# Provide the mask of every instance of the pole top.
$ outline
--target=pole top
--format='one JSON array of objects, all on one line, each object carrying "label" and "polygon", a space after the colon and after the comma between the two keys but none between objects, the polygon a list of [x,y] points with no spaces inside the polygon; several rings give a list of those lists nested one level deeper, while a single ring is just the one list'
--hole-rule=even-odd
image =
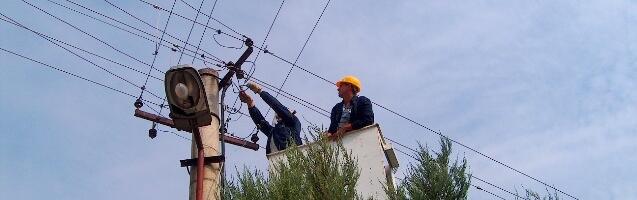
[{"label": "pole top", "polygon": [[219,75],[217,71],[211,68],[201,68],[203,69],[199,69],[198,71],[203,77],[203,75],[214,76],[215,78],[219,78]]}]

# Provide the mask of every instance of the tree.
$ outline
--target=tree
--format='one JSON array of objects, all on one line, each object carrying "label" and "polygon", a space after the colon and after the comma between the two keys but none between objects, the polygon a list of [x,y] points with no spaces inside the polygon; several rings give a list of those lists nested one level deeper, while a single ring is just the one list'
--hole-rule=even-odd
[{"label": "tree", "polygon": [[466,173],[468,166],[466,159],[462,159],[461,164],[456,160],[450,167],[449,162],[449,157],[452,151],[452,146],[451,141],[447,138],[440,138],[441,151],[437,153],[435,152],[430,153],[430,149],[419,144],[419,151],[416,157],[417,162],[409,167],[404,179],[395,187],[391,185],[386,186],[386,192],[391,200],[416,199],[437,199],[452,200],[467,199],[468,190],[470,186],[470,176]]},{"label": "tree", "polygon": [[[557,193],[556,192],[552,194],[547,190],[548,195],[544,196],[542,196],[538,193],[534,191],[529,189],[525,189],[525,191],[526,197],[523,199],[528,200],[558,200],[560,199]],[[516,197],[516,200],[521,199],[517,197]],[[517,190],[516,193],[517,195]],[[519,197],[519,194],[518,195]]]},{"label": "tree", "polygon": [[[286,159],[278,162],[271,168],[267,178],[258,170],[251,170],[244,168],[241,173],[237,172],[237,181],[226,181],[226,188],[223,195],[227,199],[237,199],[241,200],[264,199],[284,200],[293,199],[363,199],[357,195],[355,186],[360,175],[357,165],[357,160],[340,144],[332,146],[326,138],[319,137],[310,142],[306,139],[306,144],[310,144],[303,151],[296,147],[289,147],[285,154]],[[323,131],[317,128],[313,128],[313,132],[322,133]]]}]

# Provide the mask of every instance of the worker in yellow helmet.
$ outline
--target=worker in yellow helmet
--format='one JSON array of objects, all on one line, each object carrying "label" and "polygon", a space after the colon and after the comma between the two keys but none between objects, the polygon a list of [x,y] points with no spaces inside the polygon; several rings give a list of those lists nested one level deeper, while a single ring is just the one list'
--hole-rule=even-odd
[{"label": "worker in yellow helmet", "polygon": [[362,85],[359,79],[354,76],[346,76],[336,83],[338,94],[338,96],[343,99],[331,109],[331,120],[327,135],[331,138],[337,138],[342,136],[346,132],[362,128],[374,124],[374,115],[370,99],[358,95],[362,88]]}]

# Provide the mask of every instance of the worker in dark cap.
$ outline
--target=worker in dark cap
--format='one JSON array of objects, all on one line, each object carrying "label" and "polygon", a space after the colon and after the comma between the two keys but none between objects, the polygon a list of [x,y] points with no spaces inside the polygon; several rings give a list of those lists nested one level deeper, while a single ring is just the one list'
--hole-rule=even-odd
[{"label": "worker in dark cap", "polygon": [[300,120],[295,115],[295,111],[291,110],[284,106],[275,98],[267,92],[262,90],[260,86],[251,82],[246,85],[250,90],[259,95],[263,99],[265,103],[269,105],[276,114],[272,125],[265,119],[255,104],[252,98],[244,91],[240,92],[240,100],[248,105],[249,112],[250,116],[260,131],[264,133],[267,137],[266,154],[272,153],[286,149],[293,142],[297,145],[301,145],[302,141],[300,136],[301,128]]}]

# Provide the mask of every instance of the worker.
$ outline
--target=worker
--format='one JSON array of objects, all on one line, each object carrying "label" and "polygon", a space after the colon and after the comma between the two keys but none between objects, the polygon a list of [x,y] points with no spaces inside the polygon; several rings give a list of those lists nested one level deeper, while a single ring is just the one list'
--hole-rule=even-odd
[{"label": "worker", "polygon": [[241,101],[247,104],[250,116],[260,131],[264,133],[267,137],[266,154],[272,153],[286,149],[291,141],[297,145],[301,145],[302,141],[300,137],[301,127],[300,120],[295,115],[295,111],[289,109],[284,106],[274,97],[265,91],[262,91],[261,87],[255,83],[249,82],[247,85],[248,88],[263,99],[265,103],[269,105],[275,113],[274,126],[270,125],[265,119],[255,104],[253,100],[245,91],[241,91],[239,95]]},{"label": "worker", "polygon": [[352,130],[356,130],[374,124],[374,115],[370,99],[358,95],[362,88],[362,85],[359,79],[354,76],[346,76],[336,83],[338,95],[343,100],[332,108],[330,117],[331,121],[327,134],[327,136],[333,139],[339,138],[345,133]]}]

